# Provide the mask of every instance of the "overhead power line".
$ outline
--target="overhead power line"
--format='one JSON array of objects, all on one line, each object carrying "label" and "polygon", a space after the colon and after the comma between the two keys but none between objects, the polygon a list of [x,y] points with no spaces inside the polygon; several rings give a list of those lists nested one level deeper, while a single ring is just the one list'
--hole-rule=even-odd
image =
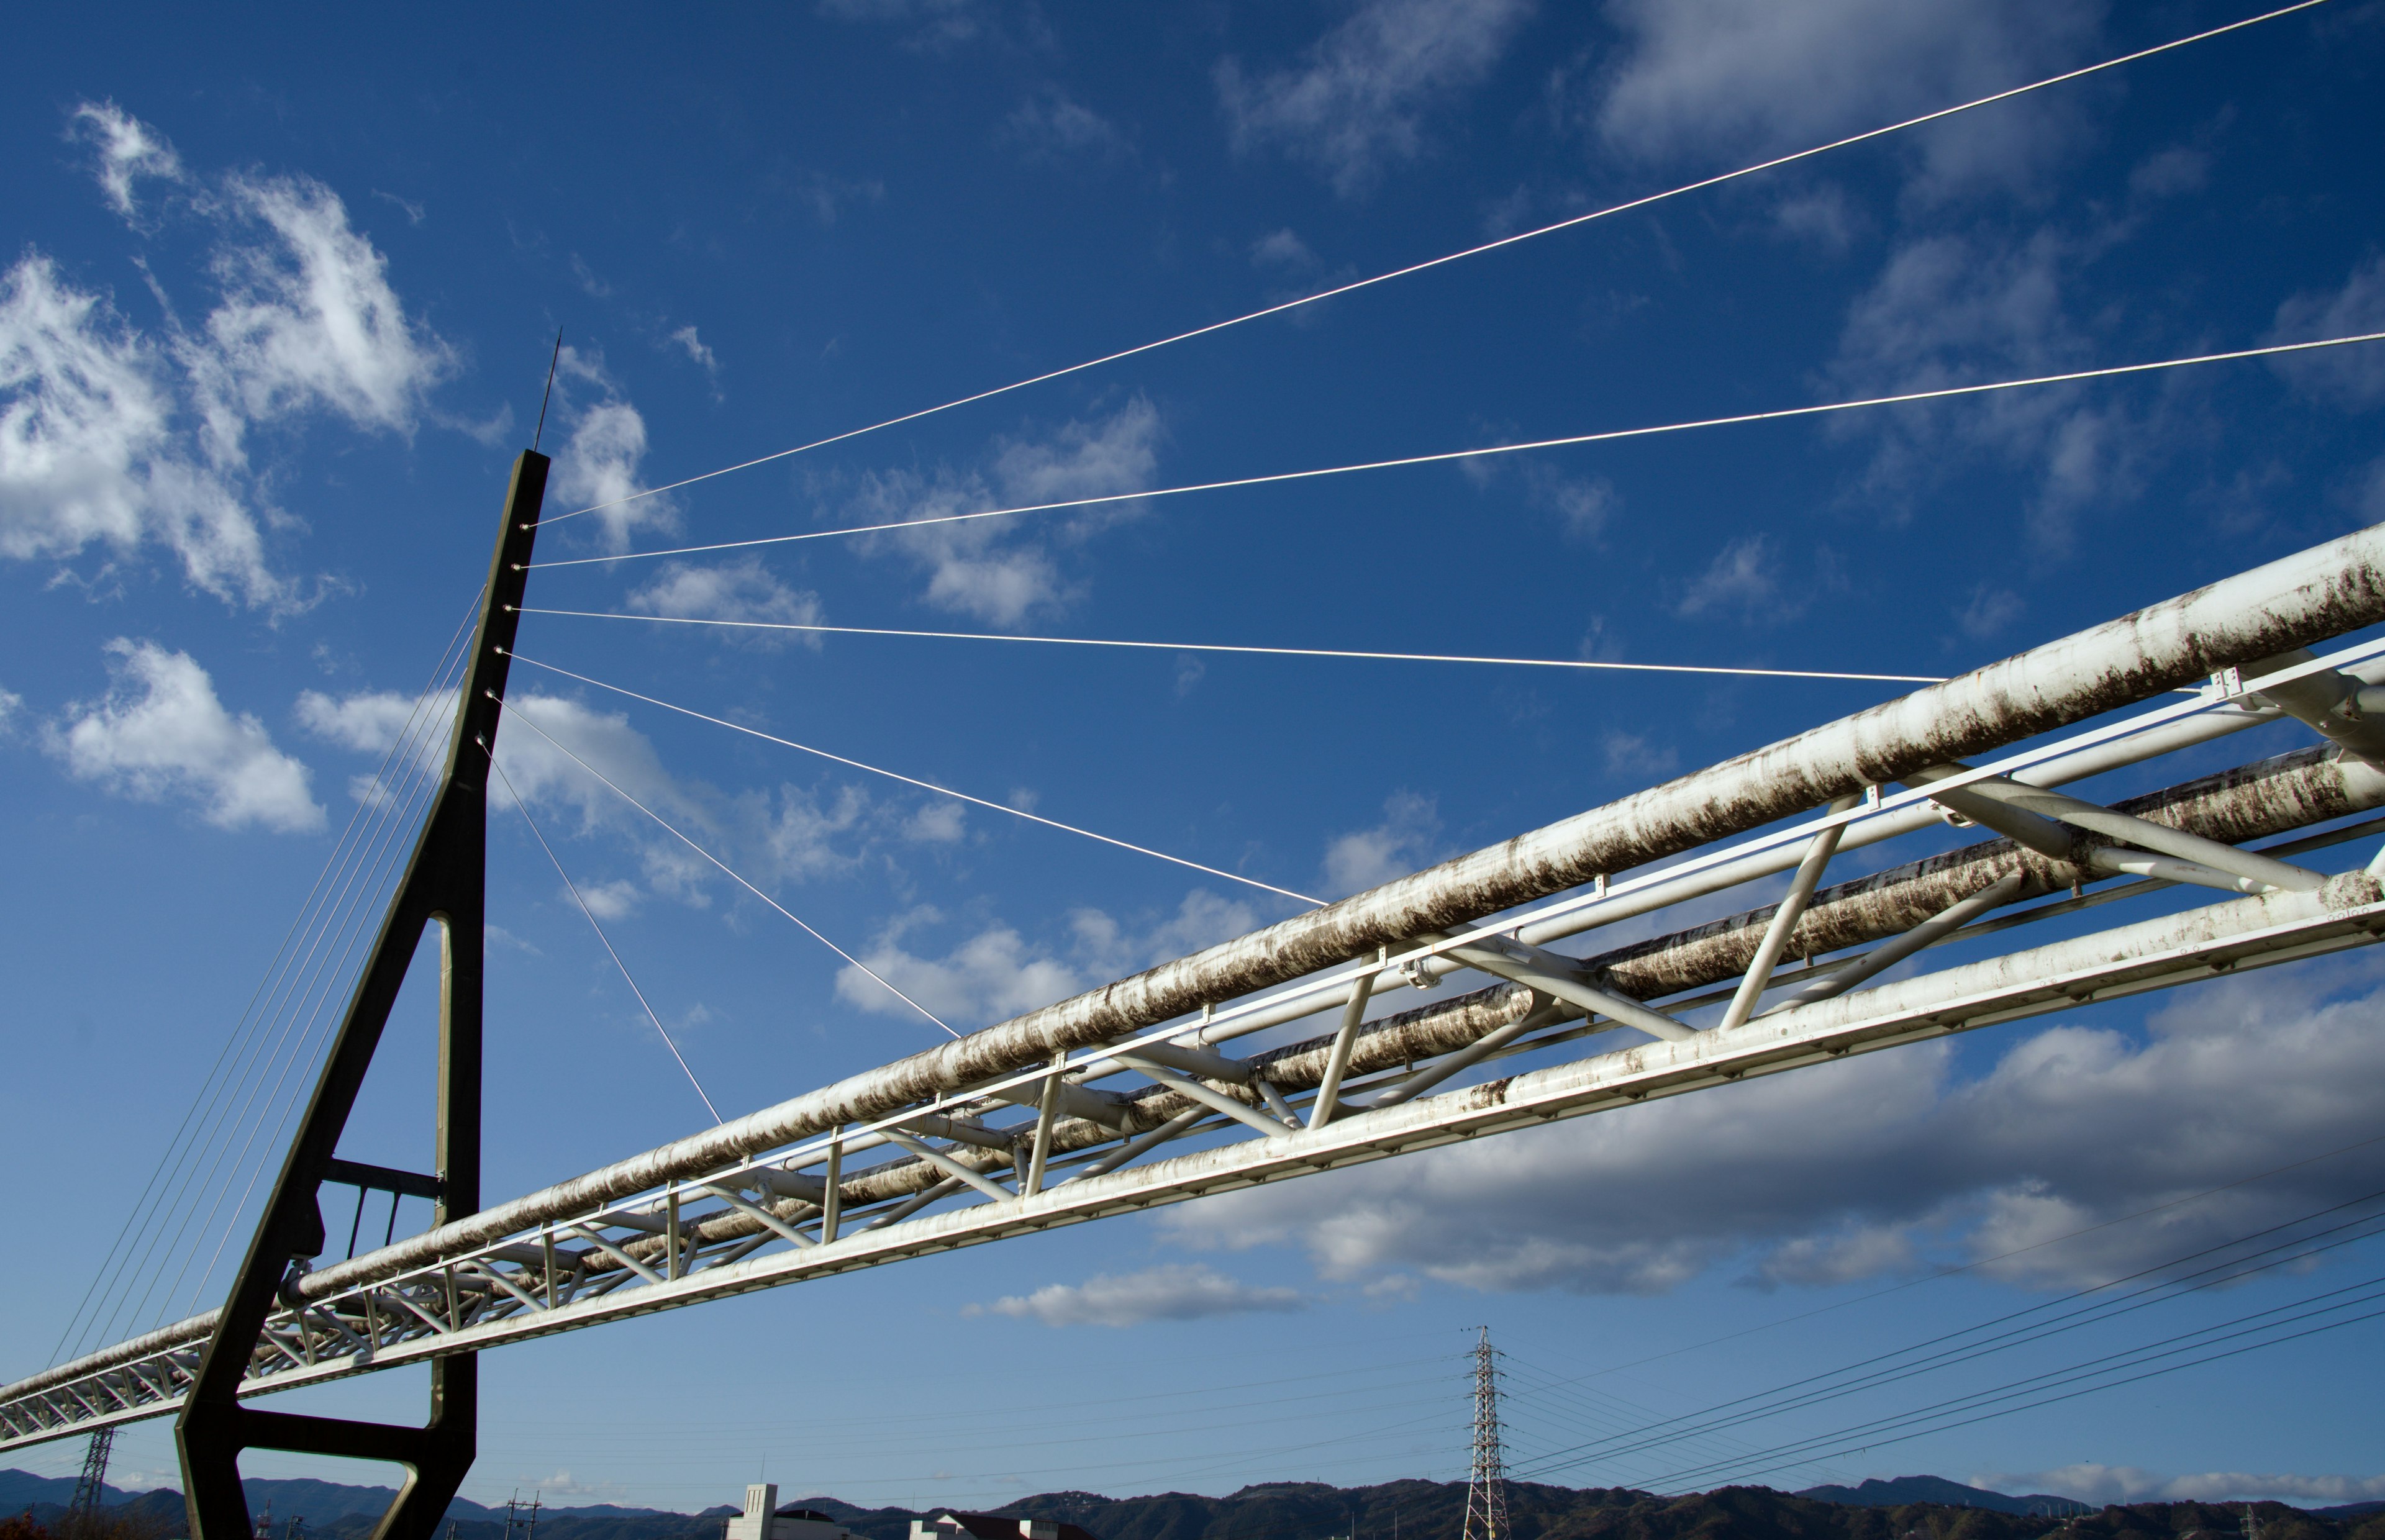
[{"label": "overhead power line", "polygon": [[2125,66],[2314,7],[2325,0],[2298,0],[2293,4],[1935,110],[1833,140],[1342,284],[853,429],[541,520],[550,524],[649,498],[740,471],[797,455],[1305,306],[1758,174]]},{"label": "overhead power line", "polygon": [[[2129,1274],[1983,1322],[1761,1391],[1541,1456],[1523,1474],[1535,1475],[1634,1454],[1748,1423],[1956,1365],[2168,1302],[2368,1239],[2380,1233],[2371,1213],[2175,1276],[2162,1277],[2171,1270],[2385,1198],[2382,1189],[2152,1264]],[[2117,1286],[2150,1279],[2140,1287],[2095,1303],[2079,1304]],[[2050,1318],[2043,1313],[2076,1306]]]},{"label": "overhead power line", "polygon": [[1904,683],[1942,683],[1944,677],[1795,669],[1400,652],[1392,652],[978,633],[750,621],[521,606],[518,613],[581,618],[593,618],[788,632],[1044,644],[1209,653],[1314,657],[1358,660],[1509,665],[1564,669]]},{"label": "overhead power line", "polygon": [[2129,376],[2227,362],[2258,359],[2385,341],[2384,330],[1992,381],[1942,387],[1829,403],[1817,404],[1288,471],[841,528],[648,551],[526,563],[533,569],[568,567],[720,552],[1216,491],[1673,434],[1700,429],[1780,421]]}]

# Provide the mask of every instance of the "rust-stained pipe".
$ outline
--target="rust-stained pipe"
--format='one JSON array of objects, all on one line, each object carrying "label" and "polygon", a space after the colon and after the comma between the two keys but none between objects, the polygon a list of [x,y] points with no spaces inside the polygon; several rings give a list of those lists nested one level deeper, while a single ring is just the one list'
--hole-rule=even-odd
[{"label": "rust-stained pipe", "polygon": [[[307,1275],[296,1286],[309,1299],[396,1275],[560,1218],[586,1215],[606,1203],[1046,1062],[1055,1051],[1080,1049],[1437,931],[1810,811],[1836,797],[2066,726],[2241,665],[2385,620],[2385,525],[2355,532],[1587,812],[942,1045]],[[1,1388],[0,1399],[30,1394],[205,1335],[212,1311]]]},{"label": "rust-stained pipe", "polygon": [[[2329,746],[2316,746],[2112,804],[2115,810],[2232,845],[2385,805],[2385,771]],[[1791,936],[1787,950],[1795,955],[1818,955],[1900,934],[2009,872],[2019,872],[2024,881],[2010,901],[2039,898],[2106,878],[2106,874],[2029,851],[2001,838],[1943,853],[1824,889],[1816,895]],[[1586,959],[1618,988],[1641,998],[1657,998],[1722,981],[1743,973],[1774,911],[1769,905]],[[2095,842],[2081,838],[2079,853]]]}]

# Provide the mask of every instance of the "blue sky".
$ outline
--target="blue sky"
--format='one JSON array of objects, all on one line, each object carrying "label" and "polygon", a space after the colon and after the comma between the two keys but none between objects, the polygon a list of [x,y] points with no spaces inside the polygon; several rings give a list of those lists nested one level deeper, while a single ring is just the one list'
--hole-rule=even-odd
[{"label": "blue sky", "polygon": [[[26,15],[1,66],[0,769],[7,792],[6,1118],[39,1263],[14,1273],[0,1343],[10,1374],[45,1363],[169,1138],[481,577],[510,459],[529,440],[557,328],[552,511],[663,484],[2236,19],[2224,6],[1451,0],[1124,7],[938,0],[824,0],[814,7],[482,12]],[[2368,1138],[2379,1074],[2377,966],[2354,961],[2018,1027],[1506,1140],[512,1348],[490,1360],[477,1495],[701,1507],[755,1476],[868,1502],[1464,1474],[1458,1352],[1486,1321],[1518,1369],[1518,1439],[1550,1451],[1605,1419],[1675,1415],[2018,1308],[2210,1240],[2385,1187],[2366,1150],[2148,1223],[1865,1301],[1875,1291]],[[2029,97],[555,527],[544,558],[763,538],[999,503],[1089,496],[2385,329],[2377,103],[2385,8],[2332,4]],[[2350,350],[1998,397],[749,551],[540,571],[533,604],[852,626],[1943,675],[2385,516],[2385,352]],[[1590,674],[842,636],[809,642],[533,615],[526,656],[1298,892],[1348,892],[1884,698],[1883,684]],[[921,793],[525,668],[522,708],[718,846],[774,897],[959,1026],[976,1026],[1291,912],[1291,900]],[[734,1116],[942,1036],[535,742],[511,742],[512,774],[715,1102]],[[2375,1323],[2060,1407],[1757,1475],[1783,1486],[1922,1470],[2085,1497],[2385,1494],[2358,1393],[2385,1345]],[[514,813],[492,813],[490,1194],[570,1175],[710,1121]],[[409,998],[343,1152],[398,1165],[428,1160],[429,1018]],[[2355,1245],[2300,1275],[2171,1308],[2181,1330],[2374,1267]],[[194,1236],[128,1326],[203,1303],[219,1213]],[[1715,1452],[1673,1448],[1555,1474],[1576,1484],[1661,1484]],[[411,1416],[420,1385],[404,1372],[313,1395],[319,1405]],[[2023,1372],[2010,1365],[1882,1393],[1865,1416]],[[1823,1409],[1734,1434],[1752,1450],[1858,1420]],[[163,1427],[121,1441],[125,1473],[171,1479]]]}]

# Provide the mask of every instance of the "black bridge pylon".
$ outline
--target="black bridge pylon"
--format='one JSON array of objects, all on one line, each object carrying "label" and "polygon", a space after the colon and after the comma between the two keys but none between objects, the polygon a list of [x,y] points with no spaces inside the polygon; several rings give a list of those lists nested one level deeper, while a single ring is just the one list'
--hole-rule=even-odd
[{"label": "black bridge pylon", "polygon": [[[297,1302],[293,1285],[326,1248],[318,1188],[327,1180],[433,1197],[435,1224],[478,1211],[481,1203],[487,786],[516,628],[550,461],[532,450],[517,458],[455,719],[443,781],[379,932],[175,1427],[192,1540],[250,1540],[251,1521],[238,1471],[241,1453],[255,1448],[395,1462],[407,1473],[370,1540],[429,1540],[476,1457],[477,1359],[468,1351],[433,1360],[428,1423],[415,1427],[252,1410],[237,1395],[275,1304]],[[435,1174],[405,1174],[338,1160],[334,1152],[424,931],[436,922],[442,938]]]}]

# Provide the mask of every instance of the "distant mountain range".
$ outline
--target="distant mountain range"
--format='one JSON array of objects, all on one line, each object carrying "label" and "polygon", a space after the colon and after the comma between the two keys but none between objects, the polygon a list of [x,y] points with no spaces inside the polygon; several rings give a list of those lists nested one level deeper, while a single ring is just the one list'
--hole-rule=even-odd
[{"label": "distant mountain range", "polygon": [[[1510,1482],[1511,1540],[2042,1540],[2059,1528],[2059,1540],[2171,1540],[2195,1534],[2235,1540],[2241,1507],[2182,1503],[2091,1508],[2042,1494],[2011,1496],[1929,1475],[1784,1493],[1756,1486],[1668,1497],[1629,1489],[1578,1489]],[[1177,1493],[1118,1499],[1081,1491],[1042,1494],[998,1505],[1005,1514],[1070,1521],[1109,1540],[1456,1540],[1463,1527],[1466,1484],[1405,1481],[1349,1489],[1312,1483],[1267,1483],[1219,1497]],[[274,1540],[364,1540],[394,1493],[386,1487],[260,1478],[244,1484],[253,1513],[271,1507]],[[725,1503],[693,1514],[613,1505],[542,1508],[538,1540],[718,1540],[735,1508]],[[2258,1503],[2265,1540],[2385,1540],[2385,1502],[2316,1510]],[[74,1481],[0,1470],[0,1515],[26,1511],[45,1524],[63,1515]],[[822,1496],[781,1499],[827,1512],[864,1540],[906,1540],[915,1509],[862,1508]],[[109,1506],[156,1522],[160,1536],[182,1533],[181,1496],[168,1489],[135,1495],[109,1487]],[[446,1514],[455,1540],[506,1540],[504,1509],[459,1499]]]},{"label": "distant mountain range", "polygon": [[2067,1514],[2086,1506],[2070,1499],[2038,1494],[2017,1497],[1961,1484],[1936,1476],[1921,1475],[1885,1480],[1868,1479],[1854,1487],[1822,1485],[1801,1490],[1794,1495],[1824,1502],[1867,1508],[1895,1508],[1919,1503],[1977,1508],[2015,1514]]}]

